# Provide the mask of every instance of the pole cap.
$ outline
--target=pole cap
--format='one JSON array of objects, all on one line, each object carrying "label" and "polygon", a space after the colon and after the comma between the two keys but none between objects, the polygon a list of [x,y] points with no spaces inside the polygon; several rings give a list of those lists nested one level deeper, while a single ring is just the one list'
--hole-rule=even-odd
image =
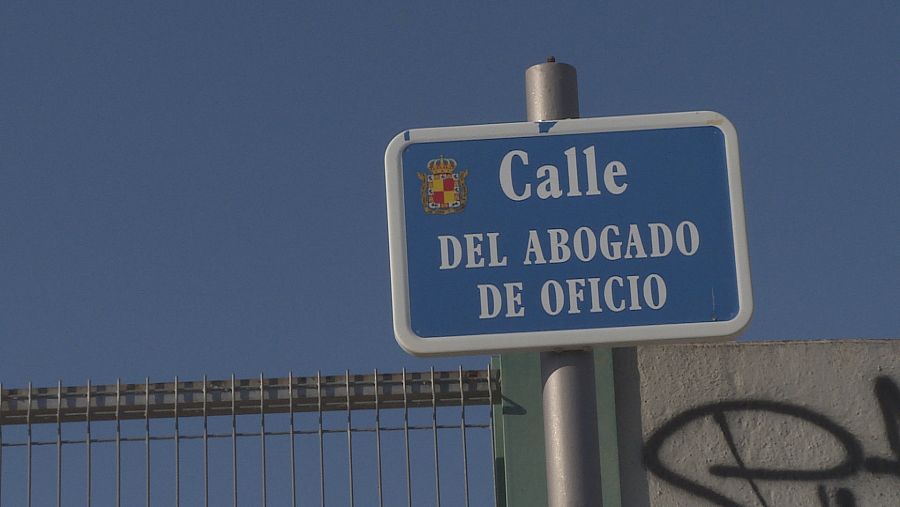
[{"label": "pole cap", "polygon": [[557,62],[554,56],[550,56],[545,63],[536,64],[526,69],[525,80],[527,118],[530,121],[558,120],[572,118],[576,118],[580,116],[578,104],[577,73],[575,67],[564,63]]}]

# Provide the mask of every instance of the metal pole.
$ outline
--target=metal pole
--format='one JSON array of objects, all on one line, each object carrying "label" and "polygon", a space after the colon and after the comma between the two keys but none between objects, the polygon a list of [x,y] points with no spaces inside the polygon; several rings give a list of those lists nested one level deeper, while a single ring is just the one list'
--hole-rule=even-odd
[{"label": "metal pole", "polygon": [[[565,350],[541,353],[541,363],[548,500],[548,507],[600,507],[601,501],[599,452],[593,354],[591,350]],[[529,121],[551,121],[579,117],[576,69],[572,66],[556,62],[552,56],[547,62],[527,68],[525,77],[527,116]]]}]

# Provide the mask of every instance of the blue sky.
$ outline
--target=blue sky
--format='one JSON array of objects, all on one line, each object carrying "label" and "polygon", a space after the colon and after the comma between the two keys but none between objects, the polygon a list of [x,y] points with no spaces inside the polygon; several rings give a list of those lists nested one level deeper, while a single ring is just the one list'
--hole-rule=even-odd
[{"label": "blue sky", "polygon": [[151,379],[242,376],[329,372],[485,366],[487,357],[417,359],[406,355],[392,339],[383,170],[383,149],[397,132],[410,128],[524,120],[523,71],[552,54],[578,68],[582,117],[713,109],[730,117],[739,134],[756,311],[743,340],[900,337],[900,200],[900,60],[900,7],[891,2],[616,2],[307,3],[173,2],[38,5],[30,1],[0,4],[0,339],[0,377],[5,385],[71,383]]}]

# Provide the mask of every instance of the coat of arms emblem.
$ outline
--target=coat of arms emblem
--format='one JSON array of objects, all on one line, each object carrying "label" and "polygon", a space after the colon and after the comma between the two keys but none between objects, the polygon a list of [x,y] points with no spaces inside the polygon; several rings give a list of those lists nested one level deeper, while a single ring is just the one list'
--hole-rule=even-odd
[{"label": "coat of arms emblem", "polygon": [[422,203],[425,213],[432,214],[448,214],[460,212],[466,207],[468,191],[465,181],[468,171],[464,170],[455,173],[457,165],[456,160],[440,156],[439,158],[431,160],[426,164],[431,174],[416,173],[422,183],[421,190]]}]

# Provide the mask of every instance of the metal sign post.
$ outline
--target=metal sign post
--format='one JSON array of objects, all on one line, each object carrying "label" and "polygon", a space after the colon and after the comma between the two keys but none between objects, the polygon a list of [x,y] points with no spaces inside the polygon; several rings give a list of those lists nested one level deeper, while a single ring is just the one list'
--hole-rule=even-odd
[{"label": "metal sign post", "polygon": [[[545,351],[540,355],[543,391],[543,406],[548,502],[549,507],[601,506],[599,448],[593,354],[590,350]],[[570,65],[558,63],[551,56],[546,63],[535,65],[527,69],[525,78],[527,115],[528,121],[544,121],[579,118],[576,69]]]}]

